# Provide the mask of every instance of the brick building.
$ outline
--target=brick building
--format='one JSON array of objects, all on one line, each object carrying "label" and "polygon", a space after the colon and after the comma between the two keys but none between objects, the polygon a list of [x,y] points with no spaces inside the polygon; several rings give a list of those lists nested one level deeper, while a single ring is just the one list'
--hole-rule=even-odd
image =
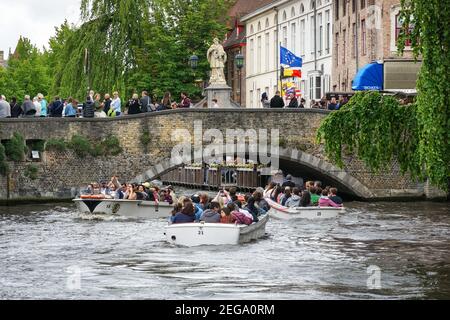
[{"label": "brick building", "polygon": [[[228,57],[228,61],[226,67],[226,76],[228,85],[232,88],[232,98],[235,102],[240,103],[244,108],[246,104],[246,80],[246,71],[245,65],[240,71],[236,68],[235,61],[235,56],[240,53],[245,56],[246,46],[246,33],[245,26],[240,21],[241,17],[273,1],[274,0],[237,0],[228,13],[229,19],[229,31],[223,45]],[[242,91],[242,98],[241,95],[241,89]]]},{"label": "brick building", "polygon": [[352,87],[352,81],[358,70],[373,61],[383,61],[392,59],[409,60],[412,58],[412,53],[411,48],[407,46],[403,56],[398,56],[396,42],[401,26],[401,22],[399,18],[400,7],[400,0],[334,0],[333,21],[333,66],[331,90],[335,91],[350,92]]}]

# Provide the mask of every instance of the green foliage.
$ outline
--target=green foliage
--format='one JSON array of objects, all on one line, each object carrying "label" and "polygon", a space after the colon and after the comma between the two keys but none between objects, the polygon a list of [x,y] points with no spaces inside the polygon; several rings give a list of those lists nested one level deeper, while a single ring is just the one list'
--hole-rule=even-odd
[{"label": "green foliage", "polygon": [[0,173],[1,175],[5,175],[9,172],[9,168],[8,164],[6,160],[5,147],[0,142]]},{"label": "green foliage", "polygon": [[318,133],[318,140],[325,139],[325,149],[327,154],[342,166],[342,151],[346,148],[349,152],[356,151],[359,157],[372,169],[381,171],[395,156],[399,161],[402,171],[423,179],[427,178],[434,185],[444,190],[448,189],[450,178],[450,109],[448,101],[450,93],[450,29],[446,22],[450,21],[450,7],[447,2],[436,0],[402,0],[401,20],[403,18],[403,30],[398,42],[399,51],[403,52],[405,48],[405,40],[410,39],[414,55],[422,60],[422,66],[417,84],[418,94],[415,105],[402,107],[391,98],[374,93],[356,95],[346,107],[325,119]]},{"label": "green foliage", "polygon": [[118,138],[116,137],[111,135],[104,139],[101,144],[105,147],[105,151],[104,155],[107,155],[116,156],[122,153],[123,151],[122,147],[120,146],[120,142]]},{"label": "green foliage", "polygon": [[108,137],[102,140],[101,142],[93,144],[91,148],[90,154],[94,157],[107,156],[111,155],[112,156],[116,156],[122,153],[123,149],[121,148],[119,139],[117,137],[113,136],[108,136]]},{"label": "green foliage", "polygon": [[317,137],[319,144],[325,139],[325,153],[337,163],[340,167],[344,167],[343,153],[356,153],[361,160],[370,168],[376,172],[387,168],[394,159],[398,159],[402,173],[409,172],[413,177],[424,178],[417,152],[419,137],[416,118],[417,108],[416,104],[401,106],[393,96],[384,96],[377,92],[358,93],[340,110],[329,115],[322,123],[318,131]]},{"label": "green foliage", "polygon": [[48,140],[45,145],[45,150],[47,151],[51,151],[64,152],[67,148],[67,143],[61,138],[52,138]]},{"label": "green foliage", "polygon": [[24,176],[32,180],[36,180],[38,177],[38,170],[39,170],[37,166],[32,164],[31,164],[27,166],[26,167],[24,172]]},{"label": "green foliage", "polygon": [[9,100],[12,96],[16,96],[19,100],[23,99],[26,94],[33,95],[40,93],[47,95],[51,80],[45,56],[35,46],[31,44],[29,39],[20,37],[14,55],[9,59],[7,69],[0,68],[0,92],[6,96]]},{"label": "green foliage", "polygon": [[142,146],[147,147],[148,145],[151,141],[151,139],[150,134],[148,130],[145,130],[142,134],[140,138],[140,143],[141,141]]},{"label": "green foliage", "polygon": [[91,149],[91,145],[90,141],[86,138],[79,135],[74,135],[68,145],[68,147],[74,151],[79,157],[83,158],[92,153]]},{"label": "green foliage", "polygon": [[21,133],[15,132],[12,138],[6,142],[5,147],[5,152],[8,158],[12,161],[18,162],[23,161],[28,150],[27,146],[26,148],[24,137],[20,134]]}]

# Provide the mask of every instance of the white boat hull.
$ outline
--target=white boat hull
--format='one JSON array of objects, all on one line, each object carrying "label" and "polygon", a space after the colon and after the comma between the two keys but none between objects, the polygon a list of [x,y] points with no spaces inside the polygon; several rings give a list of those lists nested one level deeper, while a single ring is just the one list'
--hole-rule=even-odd
[{"label": "white boat hull", "polygon": [[260,238],[265,235],[265,227],[269,218],[267,214],[259,220],[260,221],[249,226],[232,224],[210,223],[195,223],[173,224],[166,227],[165,235],[168,242],[175,245],[190,247],[205,245],[236,245],[242,243],[246,243]]},{"label": "white boat hull", "polygon": [[345,208],[343,207],[338,208],[332,207],[301,207],[291,208],[285,207],[269,199],[265,199],[271,207],[269,214],[273,217],[277,219],[287,220],[296,219],[308,219],[312,220],[323,219],[332,219],[337,217],[341,214],[345,213]]},{"label": "white boat hull", "polygon": [[158,203],[147,201],[137,201],[121,200],[105,199],[101,200],[87,199],[74,199],[74,201],[77,206],[79,212],[86,214],[114,215],[127,217],[150,218],[168,218],[171,214],[173,207],[167,203]]}]

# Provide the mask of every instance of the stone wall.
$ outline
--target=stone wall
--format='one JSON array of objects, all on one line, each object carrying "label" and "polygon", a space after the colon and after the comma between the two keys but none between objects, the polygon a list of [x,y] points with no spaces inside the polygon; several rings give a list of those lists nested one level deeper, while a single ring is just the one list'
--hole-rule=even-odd
[{"label": "stone wall", "polygon": [[[283,148],[297,149],[315,159],[319,159],[322,165],[315,168],[323,173],[324,168],[331,168],[323,154],[322,146],[315,144],[316,132],[321,122],[327,115],[329,111],[315,110],[272,110],[268,109],[214,110],[192,109],[188,110],[175,110],[149,114],[110,119],[0,119],[0,140],[7,140],[16,132],[20,132],[26,140],[58,138],[69,140],[75,134],[80,134],[96,142],[109,135],[118,136],[123,151],[120,155],[96,158],[89,156],[81,159],[70,150],[63,152],[43,152],[42,162],[34,162],[39,168],[38,180],[33,181],[23,176],[24,169],[30,162],[10,163],[12,170],[9,183],[10,198],[35,197],[66,198],[73,197],[81,188],[94,181],[109,181],[111,176],[116,175],[123,181],[130,181],[139,176],[150,179],[163,172],[171,169],[170,158],[172,148],[178,143],[171,140],[174,129],[188,129],[194,135],[194,121],[201,119],[204,131],[211,128],[222,130],[225,137],[226,128],[235,129],[279,129]],[[372,192],[366,198],[406,196],[420,196],[424,194],[423,186],[401,176],[394,164],[392,171],[379,175],[373,175],[356,159],[348,159],[345,171],[339,172],[336,177],[347,175]],[[0,175],[0,199],[7,198],[7,178]],[[151,141],[147,148],[141,145],[140,140],[142,133],[146,130],[150,131]]]}]

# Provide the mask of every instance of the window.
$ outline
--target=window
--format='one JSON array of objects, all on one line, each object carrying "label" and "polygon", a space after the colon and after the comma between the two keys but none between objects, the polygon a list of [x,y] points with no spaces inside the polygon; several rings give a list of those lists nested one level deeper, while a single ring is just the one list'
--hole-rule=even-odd
[{"label": "window", "polygon": [[300,13],[303,14],[304,12],[304,6],[302,3],[300,6]]},{"label": "window", "polygon": [[355,58],[356,56],[357,41],[356,28],[356,23],[353,23],[352,26],[352,57]]},{"label": "window", "polygon": [[361,55],[366,55],[366,27],[365,20],[361,20]]},{"label": "window", "polygon": [[343,64],[345,64],[346,60],[346,44],[347,46],[346,39],[346,31],[344,28],[343,33],[343,52],[342,57],[343,55],[342,60]]},{"label": "window", "polygon": [[[403,27],[403,23],[404,23],[401,18],[400,13],[396,15],[395,20],[395,43],[397,43],[400,35],[402,31]],[[411,40],[409,39],[407,39],[405,43],[405,46],[411,46]],[[408,33],[409,35],[412,31],[412,26],[410,25],[408,29]]]},{"label": "window", "polygon": [[270,23],[268,18],[267,17],[265,24],[265,28],[269,28],[270,27]]},{"label": "window", "polygon": [[321,99],[322,95],[322,80],[321,76],[316,76],[315,79],[315,97],[317,99]]},{"label": "window", "polygon": [[257,41],[257,73],[261,73],[261,69],[262,59],[261,60],[262,52],[262,40],[261,36],[258,36]]},{"label": "window", "polygon": [[254,33],[254,28],[252,24],[250,27],[250,35],[253,35]]},{"label": "window", "polygon": [[319,100],[321,99],[322,95],[322,77],[319,75],[311,75],[309,79],[309,89],[310,99]]},{"label": "window", "polygon": [[300,53],[301,55],[305,55],[305,40],[306,35],[305,26],[305,21],[303,18],[300,23]]},{"label": "window", "polygon": [[283,47],[287,48],[288,37],[287,34],[287,27],[285,27],[287,26],[283,27]]},{"label": "window", "polygon": [[295,7],[292,7],[291,12],[291,18],[294,18],[295,16]]},{"label": "window", "polygon": [[261,26],[261,22],[258,22],[258,32],[261,31],[262,27]]},{"label": "window", "polygon": [[358,0],[352,0],[352,12],[354,13],[356,9],[356,1]]},{"label": "window", "polygon": [[343,0],[342,2],[342,6],[343,14],[342,12],[343,17],[346,16],[346,4],[347,0]]},{"label": "window", "polygon": [[291,25],[291,47],[293,52],[296,53],[296,25],[297,24],[293,23]]},{"label": "window", "polygon": [[339,0],[335,0],[335,20],[339,20]]},{"label": "window", "polygon": [[265,69],[267,73],[270,69],[270,33],[266,33],[265,36]]},{"label": "window", "polygon": [[287,20],[287,16],[286,11],[283,11],[283,14],[282,21],[286,21]]},{"label": "window", "polygon": [[254,74],[254,39],[251,39],[250,42],[250,61],[249,65],[250,69],[250,74]]},{"label": "window", "polygon": [[310,8],[312,11],[315,7],[315,0],[311,0],[310,3]]},{"label": "window", "polygon": [[314,38],[314,34],[316,31],[314,18],[312,15],[310,18],[310,37],[310,50],[313,55],[315,48]]},{"label": "window", "polygon": [[317,37],[318,41],[318,52],[320,56],[323,54],[323,22],[322,15],[321,12],[318,16],[319,22],[319,29],[318,31],[319,33]]},{"label": "window", "polygon": [[366,4],[366,1],[364,0],[360,0],[360,9],[364,9]]},{"label": "window", "polygon": [[252,90],[250,90],[249,99],[250,97],[250,108],[254,108],[254,91]]},{"label": "window", "polygon": [[330,52],[330,43],[331,31],[330,16],[330,12],[328,9],[325,13],[326,26],[325,45],[326,54],[329,54]]},{"label": "window", "polygon": [[335,36],[335,63],[337,67],[339,64],[339,33],[336,33]]}]

